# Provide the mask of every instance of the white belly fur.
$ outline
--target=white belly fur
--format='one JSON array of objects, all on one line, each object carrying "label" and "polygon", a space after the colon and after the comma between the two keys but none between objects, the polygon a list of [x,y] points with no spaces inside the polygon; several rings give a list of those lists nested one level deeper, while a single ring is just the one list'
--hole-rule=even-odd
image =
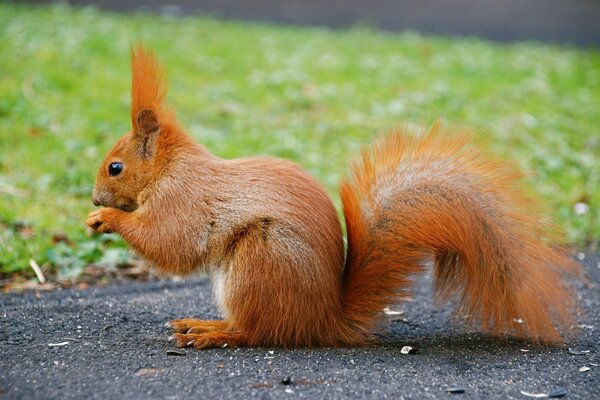
[{"label": "white belly fur", "polygon": [[227,275],[223,270],[216,268],[212,268],[209,274],[209,278],[211,282],[213,298],[218,308],[222,315],[225,320],[228,316],[228,311],[225,303],[226,291]]}]

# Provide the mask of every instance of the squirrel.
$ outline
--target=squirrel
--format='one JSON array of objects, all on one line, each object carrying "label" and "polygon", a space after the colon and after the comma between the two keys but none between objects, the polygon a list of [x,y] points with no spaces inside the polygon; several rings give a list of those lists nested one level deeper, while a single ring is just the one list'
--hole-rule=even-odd
[{"label": "squirrel", "polygon": [[182,276],[201,271],[210,277],[214,298],[225,320],[180,319],[169,322],[177,346],[202,349],[228,346],[313,347],[363,346],[371,343],[385,307],[398,303],[411,287],[411,279],[433,264],[433,290],[440,301],[456,299],[456,311],[469,325],[494,336],[524,338],[536,343],[560,343],[571,332],[577,303],[568,278],[579,276],[581,267],[562,249],[546,243],[552,227],[523,186],[523,177],[510,163],[493,158],[470,143],[470,134],[449,134],[436,127],[422,136],[399,130],[375,142],[371,149],[363,152],[339,187],[347,235],[347,253],[337,211],[322,185],[292,161],[266,157],[222,160],[197,143],[178,125],[173,113],[164,103],[166,92],[162,69],[153,53],[140,45],[132,47],[132,130],[116,142],[100,166],[92,196],[94,206],[104,206],[90,213],[86,222],[95,232],[119,234],[135,251],[161,271]]}]

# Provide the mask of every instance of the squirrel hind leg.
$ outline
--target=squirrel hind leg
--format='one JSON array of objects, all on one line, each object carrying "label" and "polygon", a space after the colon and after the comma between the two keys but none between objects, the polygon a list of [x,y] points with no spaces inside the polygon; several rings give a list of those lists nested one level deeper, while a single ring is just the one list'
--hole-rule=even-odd
[{"label": "squirrel hind leg", "polygon": [[225,331],[229,330],[229,322],[222,320],[203,320],[191,318],[186,318],[182,319],[178,319],[170,321],[165,325],[177,333],[201,333],[220,330]]},{"label": "squirrel hind leg", "polygon": [[202,349],[221,348],[247,346],[246,336],[242,332],[209,331],[211,332],[199,333],[188,333],[190,334],[178,333],[174,335],[175,341],[177,347],[192,347],[196,349]]}]

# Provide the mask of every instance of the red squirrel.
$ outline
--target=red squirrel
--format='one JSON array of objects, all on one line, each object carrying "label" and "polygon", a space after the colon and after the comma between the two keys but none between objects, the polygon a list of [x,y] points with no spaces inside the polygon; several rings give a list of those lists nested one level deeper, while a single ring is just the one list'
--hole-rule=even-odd
[{"label": "red squirrel", "polygon": [[481,330],[494,335],[528,338],[534,342],[558,343],[572,326],[572,315],[577,306],[573,292],[566,283],[567,276],[578,276],[580,267],[564,251],[544,243],[550,226],[522,187],[522,176],[509,164],[492,158],[470,144],[466,135],[449,135],[436,129],[421,137],[398,131],[378,141],[355,162],[340,188],[347,233],[347,254],[336,209],[322,186],[299,166],[287,160],[264,157],[227,160],[216,157],[186,134],[164,103],[166,92],[161,70],[153,54],[139,45],[132,50],[132,130],[115,143],[100,167],[93,191],[93,205],[104,207],[90,213],[86,224],[100,233],[117,232],[134,250],[164,272],[181,275],[202,271],[210,277],[215,298],[224,320],[179,319],[170,322],[177,346],[200,348],[247,346],[300,347],[327,346],[362,346],[373,342],[373,331],[382,318],[382,310],[406,296],[413,277],[428,268],[427,261],[433,260],[434,293],[442,300],[456,299],[458,315]]}]

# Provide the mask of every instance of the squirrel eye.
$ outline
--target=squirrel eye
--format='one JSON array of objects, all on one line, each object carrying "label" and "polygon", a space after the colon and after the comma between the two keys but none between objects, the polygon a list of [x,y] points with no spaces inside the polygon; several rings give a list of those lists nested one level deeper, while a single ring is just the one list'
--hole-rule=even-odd
[{"label": "squirrel eye", "polygon": [[121,173],[121,172],[123,168],[123,164],[120,162],[114,162],[109,165],[108,172],[110,176],[115,176]]}]

